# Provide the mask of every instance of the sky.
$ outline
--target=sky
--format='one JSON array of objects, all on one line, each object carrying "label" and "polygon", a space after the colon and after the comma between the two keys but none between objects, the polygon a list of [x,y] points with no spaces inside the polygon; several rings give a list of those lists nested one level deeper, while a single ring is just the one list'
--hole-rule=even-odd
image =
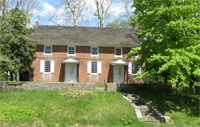
[{"label": "sky", "polygon": [[[35,8],[31,10],[32,17],[31,20],[31,26],[35,25],[36,21],[39,21],[39,25],[56,25],[56,24],[48,20],[53,17],[53,20],[57,23],[61,25],[69,26],[73,26],[73,24],[69,22],[66,23],[66,16],[62,15],[64,11],[63,7],[62,5],[58,6],[59,2],[59,0],[39,0],[40,4],[40,6],[39,8]],[[94,0],[86,0],[87,4],[85,5],[87,5],[89,9],[85,10],[84,10],[82,14],[84,15],[82,19],[79,24],[81,26],[98,27],[98,23],[97,16],[94,16],[96,10],[96,6],[95,5]],[[124,4],[122,4],[121,0],[114,0],[114,2],[109,11],[109,15],[107,18],[106,22],[111,21],[117,18],[124,18],[125,20],[125,17],[121,17],[125,11],[124,7]],[[134,9],[130,6],[133,4],[131,1],[129,9],[131,13]],[[67,18],[70,19],[70,18],[71,17]],[[105,1],[107,0],[103,0]]]}]

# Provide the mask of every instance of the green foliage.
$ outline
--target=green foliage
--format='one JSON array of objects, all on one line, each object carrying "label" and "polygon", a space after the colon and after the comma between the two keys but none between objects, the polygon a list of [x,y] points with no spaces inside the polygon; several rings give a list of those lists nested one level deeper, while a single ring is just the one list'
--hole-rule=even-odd
[{"label": "green foliage", "polygon": [[95,87],[106,87],[106,84],[102,84],[99,83],[95,84]]},{"label": "green foliage", "polygon": [[129,120],[123,119],[123,124],[125,125],[132,124],[132,120]]},{"label": "green foliage", "polygon": [[131,20],[125,21],[127,20],[113,19],[115,20],[109,21],[106,25],[106,27],[117,28],[130,28],[131,26]]},{"label": "green foliage", "polygon": [[21,85],[23,83],[21,82],[11,81],[7,81],[8,85]]},{"label": "green foliage", "polygon": [[1,105],[0,110],[0,123],[9,123],[7,124],[13,123],[17,124],[18,123],[33,123],[33,122],[35,119],[36,118],[40,116],[40,115],[35,108],[19,106],[14,106],[7,104],[3,105]]},{"label": "green foliage", "polygon": [[161,82],[166,81],[172,84],[177,84],[181,87],[188,87],[190,82],[194,82],[199,78],[200,74],[200,37],[196,30],[199,29],[200,19],[199,10],[200,12],[200,1],[192,0],[187,0],[183,1],[177,0],[161,0],[157,1],[141,0],[135,0],[133,7],[136,7],[135,12],[136,16],[134,20],[132,20],[132,25],[138,24],[140,32],[139,35],[140,38],[146,38],[142,44],[134,49],[130,52],[128,58],[137,55],[139,52],[142,56],[142,58],[136,62],[137,68],[145,63],[145,67],[143,67],[144,73],[134,79],[140,79],[144,77],[155,79],[154,81]]},{"label": "green foliage", "polygon": [[12,65],[10,62],[6,61],[2,61],[2,72],[5,72],[10,71],[16,75],[19,72],[24,71],[28,71],[33,57],[33,53],[35,52],[36,45],[31,42],[27,40],[27,35],[28,35],[34,30],[31,28],[26,28],[26,16],[24,11],[23,10],[19,10],[17,7],[12,9],[8,12],[8,14],[0,16],[0,43],[1,45],[0,50],[1,54],[9,60],[12,61]]}]

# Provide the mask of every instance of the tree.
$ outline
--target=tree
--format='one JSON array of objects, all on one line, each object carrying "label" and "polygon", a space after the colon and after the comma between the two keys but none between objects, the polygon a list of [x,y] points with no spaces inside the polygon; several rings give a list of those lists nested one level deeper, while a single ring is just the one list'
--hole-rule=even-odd
[{"label": "tree", "polygon": [[64,10],[62,16],[62,17],[60,17],[57,16],[56,12],[51,12],[50,16],[48,20],[58,25],[61,25],[55,21],[54,22],[54,18],[57,18],[55,17],[62,18],[63,18],[64,15],[64,18],[65,22],[71,23],[75,26],[77,26],[81,23],[79,22],[87,22],[87,19],[85,15],[84,14],[85,10],[86,12],[88,8],[86,6],[87,0],[60,0],[59,8],[62,8]]},{"label": "tree", "polygon": [[132,23],[132,25],[139,24],[139,37],[145,40],[143,43],[132,50],[129,54],[129,58],[138,54],[139,52],[142,56],[142,58],[136,62],[137,68],[145,63],[143,69],[145,72],[141,75],[134,79],[140,79],[144,77],[150,77],[148,78],[158,79],[167,83],[175,84],[180,87],[187,87],[194,84],[194,81],[199,78],[200,74],[200,36],[197,34],[196,29],[199,29],[200,19],[199,15],[200,7],[200,2],[196,0],[160,0],[156,1],[152,0],[135,0],[133,6],[137,9],[133,12],[136,14],[135,18]]},{"label": "tree", "polygon": [[130,28],[132,27],[131,22],[132,22],[131,20],[133,17],[133,11],[134,9],[132,8],[133,2],[132,0],[121,0],[120,5],[122,11],[123,9],[123,12],[117,16],[118,17],[113,20],[106,23],[106,27],[119,28]]},{"label": "tree", "polygon": [[113,0],[95,0],[96,6],[97,12],[96,10],[95,16],[99,17],[98,18],[98,26],[101,27],[105,27],[105,19],[108,14],[108,12],[110,8],[113,3]]},{"label": "tree", "polygon": [[16,78],[17,73],[24,71],[28,71],[33,57],[33,53],[35,52],[35,44],[27,40],[27,35],[31,33],[33,30],[26,27],[26,21],[27,21],[25,12],[23,10],[19,10],[17,5],[17,7],[15,8],[10,10],[7,15],[1,16],[0,17],[1,22],[0,23],[0,44],[2,45],[0,48],[0,50],[3,56],[7,58],[11,61],[12,61],[12,64],[9,63],[5,61],[2,61],[2,67],[4,72],[10,71],[12,73],[13,79],[14,81]]}]

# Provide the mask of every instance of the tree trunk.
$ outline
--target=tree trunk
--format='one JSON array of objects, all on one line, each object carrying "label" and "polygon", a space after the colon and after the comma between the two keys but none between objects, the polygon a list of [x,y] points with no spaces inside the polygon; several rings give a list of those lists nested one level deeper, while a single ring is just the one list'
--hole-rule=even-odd
[{"label": "tree trunk", "polygon": [[194,82],[190,82],[189,87],[189,92],[194,93],[195,93]]},{"label": "tree trunk", "polygon": [[12,81],[16,81],[16,75],[13,71],[12,74]]}]

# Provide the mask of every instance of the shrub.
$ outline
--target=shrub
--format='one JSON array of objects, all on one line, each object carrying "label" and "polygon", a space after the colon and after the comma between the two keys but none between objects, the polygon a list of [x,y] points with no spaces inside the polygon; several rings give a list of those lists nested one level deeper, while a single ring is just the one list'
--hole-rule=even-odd
[{"label": "shrub", "polygon": [[18,85],[21,85],[23,83],[21,82],[11,81],[7,81],[8,85],[16,85],[14,86]]}]

